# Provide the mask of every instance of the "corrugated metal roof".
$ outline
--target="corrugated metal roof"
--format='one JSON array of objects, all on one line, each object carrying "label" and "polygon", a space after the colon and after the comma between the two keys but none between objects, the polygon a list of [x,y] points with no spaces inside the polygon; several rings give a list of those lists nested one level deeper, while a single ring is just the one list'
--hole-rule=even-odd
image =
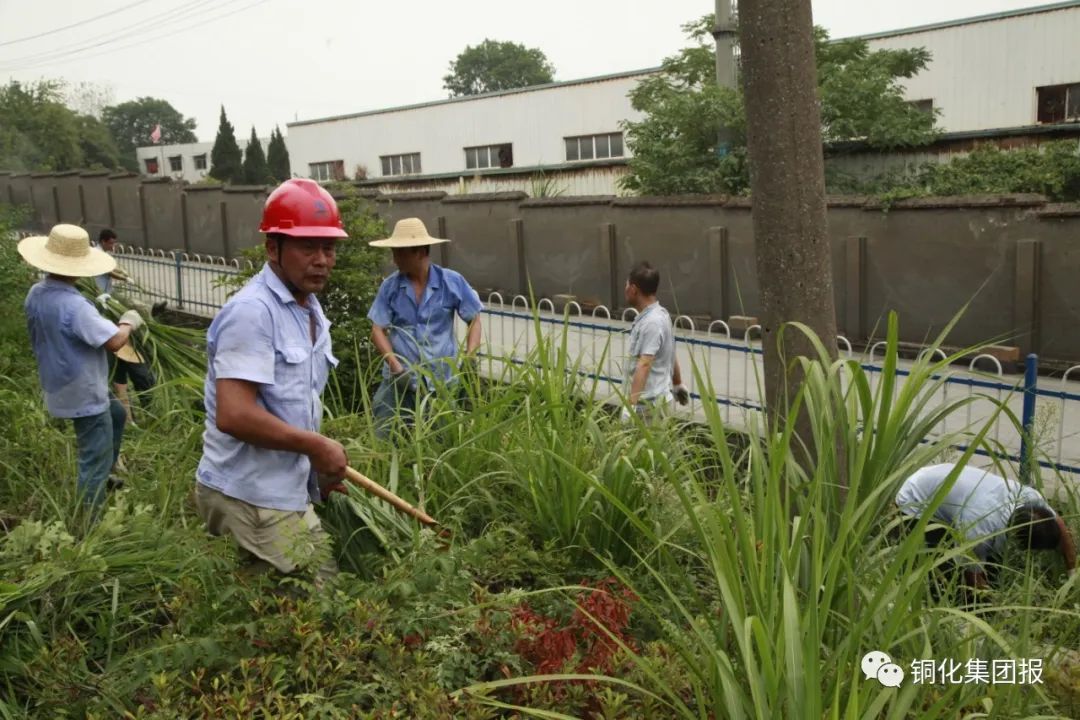
[{"label": "corrugated metal roof", "polygon": [[1021,16],[1051,12],[1071,8],[1080,7],[1080,0],[1067,0],[1067,1],[1012,10],[928,24],[893,30],[855,36],[848,38],[840,38],[836,40],[855,39],[873,40],[968,25],[1005,19]]},{"label": "corrugated metal roof", "polygon": [[352,113],[287,123],[287,127],[294,127],[335,121],[449,104],[468,102],[490,98],[585,84],[601,82],[651,74],[661,71],[660,67],[649,68],[549,83],[467,96],[448,98],[439,100]]}]

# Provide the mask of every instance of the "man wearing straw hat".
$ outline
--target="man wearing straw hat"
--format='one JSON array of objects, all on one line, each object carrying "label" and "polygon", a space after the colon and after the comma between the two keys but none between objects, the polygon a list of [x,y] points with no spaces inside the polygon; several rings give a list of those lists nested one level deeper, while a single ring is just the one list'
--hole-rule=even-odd
[{"label": "man wearing straw hat", "polygon": [[468,326],[465,354],[471,363],[480,344],[482,333],[480,315],[483,308],[479,296],[461,274],[430,261],[430,246],[450,241],[430,236],[423,222],[417,218],[407,218],[397,222],[390,238],[369,242],[371,246],[392,249],[394,265],[399,269],[382,283],[368,315],[373,324],[372,341],[384,360],[383,379],[372,400],[377,433],[381,438],[388,435],[393,418],[403,411],[415,408],[418,394],[433,391],[438,383],[448,385],[453,383],[452,364],[457,355],[457,344],[454,332],[455,312]]},{"label": "man wearing straw hat", "polygon": [[143,320],[136,310],[127,310],[115,324],[103,317],[75,286],[78,279],[106,273],[115,267],[115,260],[100,249],[91,247],[87,232],[78,226],[62,224],[53,227],[48,236],[27,237],[18,244],[18,252],[30,264],[48,274],[30,289],[24,304],[32,347],[38,362],[40,380],[50,415],[73,420],[78,450],[77,490],[89,506],[101,504],[110,471],[118,458],[126,414],[119,402],[108,394],[108,366],[106,351],[115,352],[126,344],[131,333],[143,325]]},{"label": "man wearing straw hat", "polygon": [[346,237],[334,198],[312,179],[291,179],[278,186],[266,200],[260,229],[266,236],[267,264],[220,310],[207,331],[208,370],[204,386],[206,417],[202,457],[198,466],[195,498],[199,513],[212,535],[232,535],[244,559],[255,571],[275,570],[283,574],[314,571],[319,582],[338,571],[312,503],[339,486],[348,462],[343,446],[319,433],[323,411],[321,399],[331,368],[338,363],[331,350],[330,325],[315,294],[324,289],[336,260],[336,243]]}]

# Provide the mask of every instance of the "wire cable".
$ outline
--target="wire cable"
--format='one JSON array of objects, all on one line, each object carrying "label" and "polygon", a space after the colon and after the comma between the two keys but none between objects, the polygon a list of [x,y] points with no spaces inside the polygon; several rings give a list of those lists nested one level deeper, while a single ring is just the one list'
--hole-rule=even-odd
[{"label": "wire cable", "polygon": [[26,42],[32,40],[85,25],[96,21],[145,4],[155,0],[138,0],[138,1],[99,15],[68,25],[42,32],[37,34],[11,40],[0,42],[0,47]]}]

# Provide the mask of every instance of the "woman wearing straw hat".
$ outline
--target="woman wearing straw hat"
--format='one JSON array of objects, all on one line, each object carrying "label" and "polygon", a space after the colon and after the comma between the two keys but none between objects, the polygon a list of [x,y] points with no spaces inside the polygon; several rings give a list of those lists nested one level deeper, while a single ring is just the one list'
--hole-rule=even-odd
[{"label": "woman wearing straw hat", "polygon": [[115,260],[101,249],[91,247],[86,231],[77,226],[62,224],[53,227],[48,236],[27,237],[18,244],[18,252],[29,264],[45,272],[47,276],[32,287],[24,303],[32,347],[38,362],[40,379],[49,412],[55,417],[73,419],[78,450],[77,490],[89,506],[101,504],[110,471],[118,457],[124,426],[124,408],[108,393],[108,365],[106,351],[115,352],[126,344],[132,332],[142,326],[143,320],[137,311],[127,310],[115,324],[100,315],[93,304],[74,287],[79,278],[96,276],[115,268]]},{"label": "woman wearing straw hat", "polygon": [[453,383],[452,362],[457,355],[454,327],[454,313],[469,325],[465,354],[471,358],[480,345],[482,333],[480,315],[483,308],[477,293],[459,273],[430,262],[430,249],[432,245],[450,242],[446,239],[431,237],[422,221],[416,218],[407,218],[397,222],[390,238],[369,242],[372,247],[391,248],[397,271],[382,283],[367,317],[373,322],[372,341],[385,361],[382,381],[373,399],[377,435],[386,438],[393,418],[403,409],[415,407],[418,391],[433,391],[436,381],[445,384]]}]

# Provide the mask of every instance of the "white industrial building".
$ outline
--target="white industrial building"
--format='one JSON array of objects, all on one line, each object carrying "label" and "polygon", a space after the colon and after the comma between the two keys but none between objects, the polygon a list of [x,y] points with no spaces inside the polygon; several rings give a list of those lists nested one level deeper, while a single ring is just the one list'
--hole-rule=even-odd
[{"label": "white industrial building", "polygon": [[[208,176],[213,142],[146,146],[137,148],[136,153],[140,172],[144,175],[152,177],[168,177],[193,183],[203,180]],[[260,138],[264,153],[268,152],[269,138]],[[246,141],[239,141],[242,151],[246,146]]]},{"label": "white industrial building", "polygon": [[1063,2],[966,19],[863,36],[874,50],[923,47],[933,55],[929,68],[905,82],[906,97],[912,101],[930,101],[939,112],[938,123],[945,133],[1011,129],[1055,123],[1080,121],[1080,1]]},{"label": "white industrial building", "polygon": [[402,185],[435,189],[458,189],[472,192],[526,188],[540,170],[555,175],[562,190],[575,195],[613,192],[613,168],[621,168],[629,151],[624,142],[620,122],[641,116],[631,107],[628,92],[653,69],[583,79],[314,120],[289,123],[287,140],[293,171],[319,180],[364,179],[378,181],[380,189],[389,190]]},{"label": "white industrial building", "polygon": [[[622,122],[640,119],[627,94],[659,67],[499,92],[289,123],[286,139],[294,175],[320,180],[359,179],[380,191],[439,190],[461,193],[524,189],[534,195],[555,190],[571,195],[614,194],[630,153],[622,131]],[[872,50],[924,47],[933,55],[928,68],[904,84],[907,100],[937,112],[942,136],[933,146],[889,154],[848,152],[845,148],[830,148],[830,162],[843,171],[865,176],[903,164],[945,159],[987,141],[1011,148],[1063,137],[1080,138],[1080,0],[1064,2],[863,36]],[[140,170],[149,175],[168,175],[194,182],[206,175],[212,142],[187,145],[139,147]]]},{"label": "white industrial building", "polygon": [[[622,137],[621,122],[640,118],[626,95],[641,79],[658,70],[650,69],[476,96],[290,123],[287,140],[294,172],[321,180],[364,178],[380,190],[437,189],[468,192],[530,188],[540,170],[568,194],[613,193],[630,151]],[[872,49],[924,47],[933,54],[929,68],[905,83],[906,98],[922,107],[936,109],[944,143],[953,142],[952,148],[925,151],[922,160],[970,147],[970,138],[1018,138],[1039,138],[1080,131],[1080,119],[1080,0],[1065,2],[864,36]]]}]

